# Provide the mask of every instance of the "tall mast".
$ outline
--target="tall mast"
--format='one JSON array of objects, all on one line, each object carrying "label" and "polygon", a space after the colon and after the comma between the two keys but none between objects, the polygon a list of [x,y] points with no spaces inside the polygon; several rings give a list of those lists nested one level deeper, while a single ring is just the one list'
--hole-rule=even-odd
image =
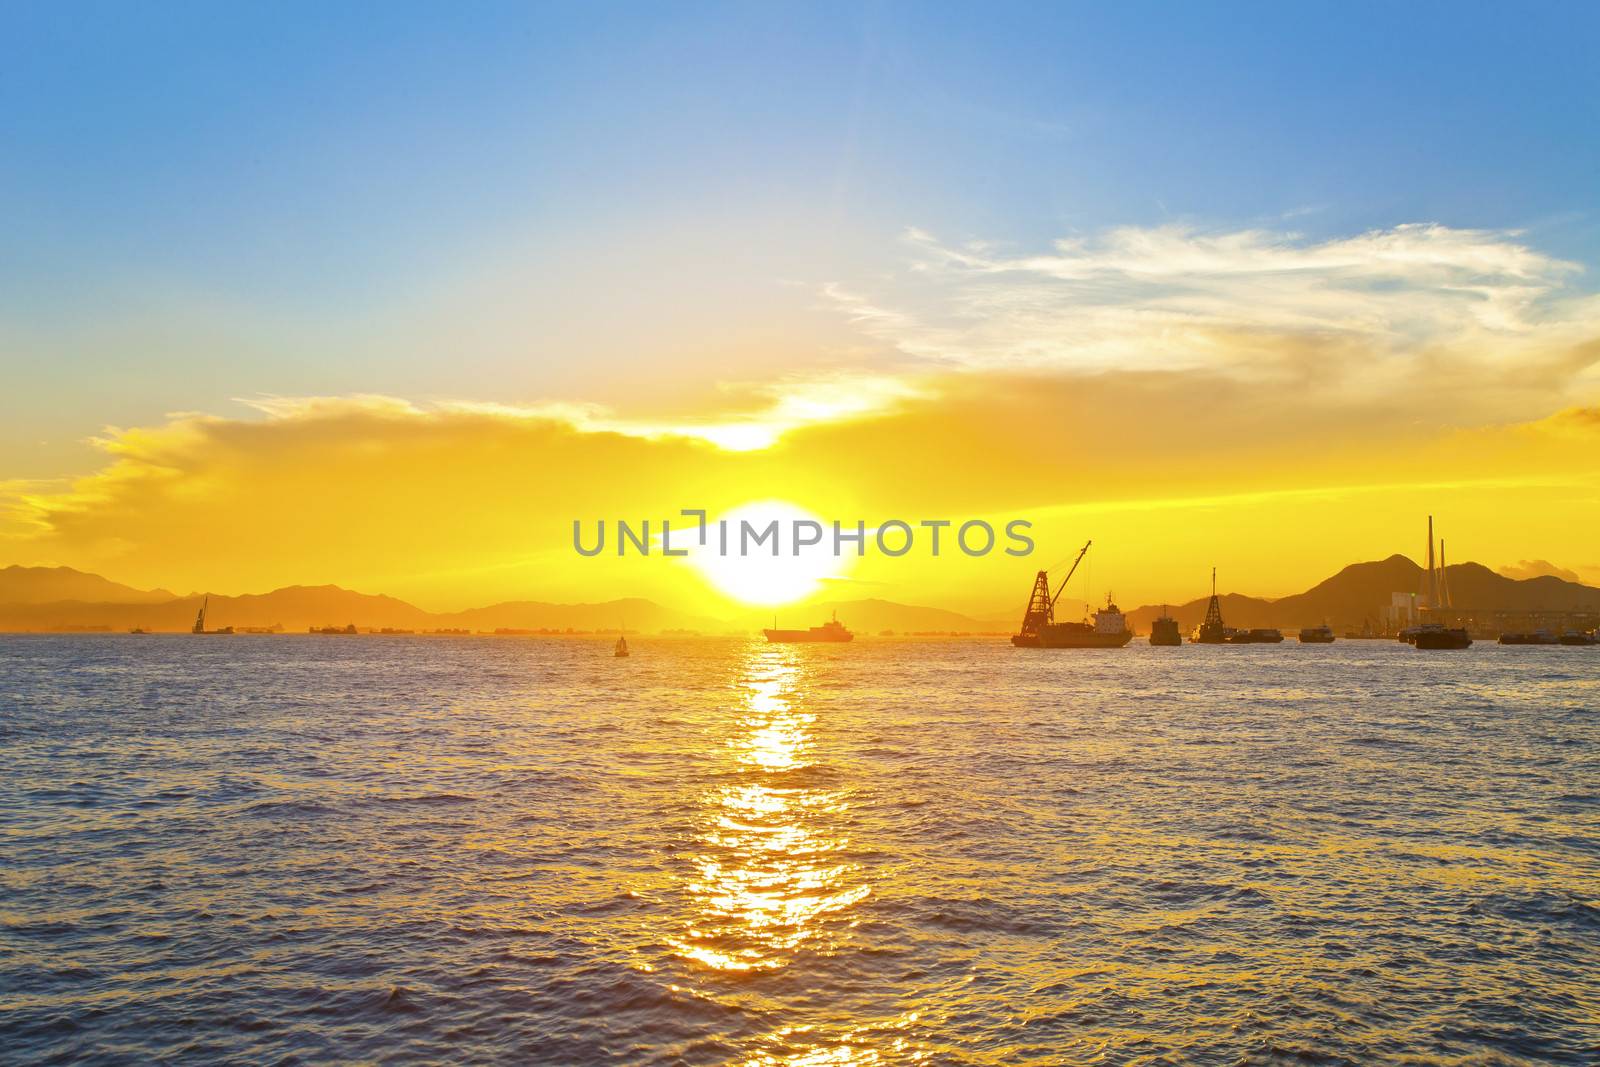
[{"label": "tall mast", "polygon": [[1428,574],[1428,585],[1426,589],[1428,601],[1426,606],[1430,608],[1437,607],[1439,603],[1438,575],[1435,566],[1433,526],[1433,518],[1431,513],[1428,517],[1428,556],[1427,560]]}]

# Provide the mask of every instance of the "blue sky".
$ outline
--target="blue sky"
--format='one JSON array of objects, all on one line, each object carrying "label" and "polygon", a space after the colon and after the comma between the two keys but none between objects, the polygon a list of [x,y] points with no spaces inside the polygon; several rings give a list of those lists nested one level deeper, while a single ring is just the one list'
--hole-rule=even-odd
[{"label": "blue sky", "polygon": [[1522,231],[1541,252],[1590,267],[1600,261],[1594,201],[1600,167],[1600,9],[1592,5],[599,5],[126,5],[9,5],[0,16],[0,346],[9,389],[3,447],[17,476],[42,476],[75,459],[85,433],[186,408],[213,410],[236,395],[373,392],[524,402],[560,397],[627,402],[626,378],[666,397],[763,361],[841,359],[859,339],[814,294],[828,282],[868,285],[903,267],[905,230],[1040,250],[1060,236],[1181,222],[1204,228],[1295,230],[1317,240],[1415,222]]}]

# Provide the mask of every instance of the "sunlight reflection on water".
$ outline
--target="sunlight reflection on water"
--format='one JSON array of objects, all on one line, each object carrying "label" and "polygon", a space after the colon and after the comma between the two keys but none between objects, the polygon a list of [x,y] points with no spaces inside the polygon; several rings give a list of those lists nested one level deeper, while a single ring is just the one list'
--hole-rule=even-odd
[{"label": "sunlight reflection on water", "polygon": [[842,933],[819,922],[822,917],[847,909],[870,894],[859,865],[828,860],[849,845],[841,830],[848,806],[837,793],[804,785],[814,714],[803,710],[805,699],[799,666],[782,658],[792,652],[752,646],[746,668],[749,674],[726,746],[735,764],[727,774],[737,780],[708,791],[702,799],[704,827],[699,841],[704,850],[693,859],[697,876],[687,887],[697,904],[695,925],[673,943],[681,955],[720,970],[774,969],[787,965],[801,949],[826,955],[836,950]]}]

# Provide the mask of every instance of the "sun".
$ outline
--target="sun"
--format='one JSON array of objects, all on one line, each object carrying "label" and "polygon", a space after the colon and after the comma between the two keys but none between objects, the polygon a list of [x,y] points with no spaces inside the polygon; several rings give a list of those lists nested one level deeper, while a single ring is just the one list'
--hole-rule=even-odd
[{"label": "sun", "polygon": [[[816,593],[826,579],[842,575],[850,556],[833,554],[832,527],[793,503],[769,500],[746,503],[709,520],[705,545],[680,545],[675,531],[673,547],[688,547],[690,561],[720,592],[747,604],[772,606],[794,602]],[[774,556],[770,537],[759,545],[750,540],[744,553],[739,550],[745,521],[758,535],[777,522],[777,552]],[[824,530],[819,544],[796,547],[796,523],[816,523]],[[727,550],[721,551],[721,521],[726,523]],[[803,539],[815,536],[814,529],[802,525],[799,529]]]}]

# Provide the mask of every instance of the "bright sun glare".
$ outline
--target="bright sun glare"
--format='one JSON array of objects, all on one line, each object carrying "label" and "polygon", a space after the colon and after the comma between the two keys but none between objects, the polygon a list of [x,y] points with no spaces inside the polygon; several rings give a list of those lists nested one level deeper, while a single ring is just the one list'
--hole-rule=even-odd
[{"label": "bright sun glare", "polygon": [[[848,557],[836,557],[831,550],[831,526],[819,544],[802,547],[796,555],[793,536],[795,520],[822,521],[794,504],[781,501],[761,501],[744,504],[722,515],[710,518],[706,546],[680,544],[675,530],[673,547],[688,547],[689,558],[718,590],[745,603],[771,606],[794,602],[817,592],[825,579],[841,574]],[[771,554],[770,541],[759,547],[752,542],[748,556],[739,554],[740,523],[746,520],[759,532],[776,519],[779,524],[778,555]],[[727,521],[728,553],[719,553],[718,520]]]}]

